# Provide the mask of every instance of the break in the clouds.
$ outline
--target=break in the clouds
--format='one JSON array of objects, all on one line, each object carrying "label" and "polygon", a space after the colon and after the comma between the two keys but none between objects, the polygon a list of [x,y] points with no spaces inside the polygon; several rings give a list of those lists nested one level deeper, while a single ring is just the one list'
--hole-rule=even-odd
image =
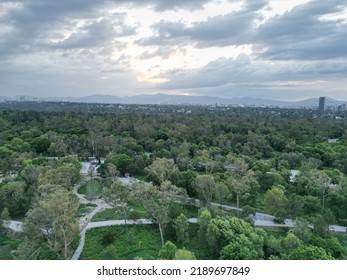
[{"label": "break in the clouds", "polygon": [[167,0],[160,1],[148,0],[5,0],[0,3],[0,96],[30,95],[35,96],[78,96],[98,93],[120,95],[132,95],[142,93],[196,94],[230,97],[252,96],[279,99],[299,99],[324,95],[347,100],[347,2],[343,0],[322,1],[318,0]]}]

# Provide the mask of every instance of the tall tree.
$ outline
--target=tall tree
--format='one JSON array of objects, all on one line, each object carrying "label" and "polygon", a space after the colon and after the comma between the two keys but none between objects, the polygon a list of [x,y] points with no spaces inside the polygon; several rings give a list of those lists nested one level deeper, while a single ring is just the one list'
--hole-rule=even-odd
[{"label": "tall tree", "polygon": [[227,217],[223,218],[216,218],[211,221],[208,227],[207,237],[208,243],[215,256],[224,259],[261,259],[264,255],[264,247],[266,236],[266,232],[261,229],[254,229],[250,224],[242,222],[237,217]]},{"label": "tall tree", "polygon": [[129,204],[131,191],[131,186],[129,185],[124,185],[119,181],[114,181],[114,183],[103,190],[103,196],[106,202],[112,206],[115,210],[120,212],[123,217],[125,221],[125,228],[127,231],[127,227],[128,213],[131,208]]},{"label": "tall tree", "polygon": [[207,206],[209,208],[213,198],[213,196],[216,192],[218,185],[214,180],[214,178],[210,175],[198,175],[195,179],[193,183],[194,188],[199,197]]},{"label": "tall tree", "polygon": [[55,187],[51,188],[41,188],[46,190],[42,192],[40,198],[28,212],[24,224],[25,231],[30,240],[35,240],[39,237],[47,241],[49,248],[56,254],[59,259],[69,259],[71,251],[71,244],[78,234],[79,230],[79,226],[76,217],[78,206],[78,202],[75,197],[74,197],[62,187]]},{"label": "tall tree", "polygon": [[206,236],[208,228],[208,226],[212,219],[211,213],[205,208],[204,210],[204,208],[199,211],[200,213],[198,220],[199,228],[198,234],[201,241],[201,242],[205,242],[207,241]]},{"label": "tall tree", "polygon": [[266,210],[271,214],[275,216],[275,219],[279,221],[283,221],[285,219],[286,211],[286,206],[287,200],[286,196],[284,192],[284,188],[280,186],[272,188],[272,189],[267,191],[264,198],[264,202]]},{"label": "tall tree", "polygon": [[155,179],[156,183],[162,184],[164,182],[170,180],[173,175],[178,172],[178,168],[177,167],[172,160],[164,158],[158,158],[150,165],[146,168],[146,171]]},{"label": "tall tree", "polygon": [[181,213],[174,221],[174,227],[176,232],[176,236],[177,242],[181,245],[185,245],[185,244],[187,241],[189,236],[188,233],[189,226],[189,222],[187,218],[184,214]]},{"label": "tall tree", "polygon": [[254,172],[250,170],[245,175],[241,176],[230,176],[227,182],[228,187],[230,192],[234,194],[236,197],[236,205],[238,209],[240,206],[240,199],[245,199],[250,196],[250,193],[253,187],[257,186],[257,181],[255,180],[255,176]]},{"label": "tall tree", "polygon": [[169,214],[170,204],[173,200],[177,198],[177,195],[182,195],[182,189],[178,188],[170,183],[169,181],[164,181],[160,186],[156,186],[151,183],[142,182],[134,188],[132,195],[136,200],[140,202],[150,215],[153,220],[158,223],[162,244],[164,246],[164,231],[171,219]]},{"label": "tall tree", "polygon": [[10,182],[6,184],[0,189],[0,205],[1,209],[3,207],[7,208],[9,212],[12,217],[26,212],[28,208],[28,200],[25,191],[25,184],[22,182]]}]

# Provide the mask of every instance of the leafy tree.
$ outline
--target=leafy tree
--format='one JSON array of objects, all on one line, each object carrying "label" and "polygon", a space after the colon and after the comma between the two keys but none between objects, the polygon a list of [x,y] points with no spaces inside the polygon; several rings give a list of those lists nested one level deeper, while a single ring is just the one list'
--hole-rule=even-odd
[{"label": "leafy tree", "polygon": [[39,177],[40,175],[43,171],[43,167],[32,164],[29,165],[24,167],[20,173],[20,178],[25,181],[26,185],[31,189],[36,189],[39,184]]},{"label": "leafy tree", "polygon": [[192,197],[196,196],[196,193],[194,189],[192,188],[192,184],[194,180],[197,176],[197,173],[191,170],[186,170],[188,171],[183,171],[178,173],[176,180],[173,181],[177,187],[179,187],[185,189],[190,197]]},{"label": "leafy tree", "polygon": [[0,230],[4,224],[6,226],[8,221],[12,220],[11,219],[9,212],[7,208],[4,208],[1,213],[0,218]]},{"label": "leafy tree", "polygon": [[287,259],[292,260],[333,260],[334,258],[323,249],[315,246],[299,246],[299,247],[292,251],[287,257]]},{"label": "leafy tree", "polygon": [[196,260],[196,258],[193,252],[190,251],[185,249],[178,249],[175,254],[174,260]]},{"label": "leafy tree", "polygon": [[174,221],[174,226],[176,233],[176,238],[179,244],[184,245],[188,240],[189,235],[188,232],[189,226],[189,222],[187,218],[184,214],[180,214]]},{"label": "leafy tree", "polygon": [[150,165],[146,168],[146,170],[149,174],[155,181],[155,183],[157,183],[161,184],[166,181],[171,180],[171,178],[174,174],[178,172],[178,169],[172,160],[163,158],[158,158]]},{"label": "leafy tree", "polygon": [[200,212],[198,220],[199,228],[198,234],[201,242],[205,242],[207,241],[206,236],[208,228],[208,226],[212,219],[211,213],[206,209],[202,209],[198,212]]},{"label": "leafy tree", "polygon": [[175,256],[177,249],[176,245],[170,241],[167,241],[164,245],[159,252],[159,258],[163,260],[173,260]]},{"label": "leafy tree", "polygon": [[79,230],[78,222],[75,217],[78,209],[78,201],[73,197],[62,187],[56,187],[47,192],[42,192],[40,198],[28,212],[25,221],[24,226],[26,234],[31,241],[37,240],[39,238],[46,240],[50,249],[56,254],[59,259],[69,259],[71,251],[71,244],[78,234]]},{"label": "leafy tree", "polygon": [[20,215],[26,212],[27,210],[28,204],[28,200],[26,196],[25,189],[25,184],[22,182],[10,182],[6,184],[0,189],[0,205],[2,205],[2,207],[7,208],[9,212],[12,217]]},{"label": "leafy tree", "polygon": [[117,181],[118,180],[117,177],[119,175],[119,171],[117,170],[117,166],[112,163],[108,163],[107,165],[106,176],[111,179],[113,183]]},{"label": "leafy tree", "polygon": [[6,147],[0,147],[0,158],[4,159],[9,157],[13,152],[12,150],[11,150]]},{"label": "leafy tree", "polygon": [[263,249],[265,244],[266,234],[262,229],[254,229],[249,223],[243,223],[238,219],[234,217],[226,217],[224,218],[218,218],[211,221],[208,227],[207,238],[209,245],[215,256],[224,259],[262,259],[264,255],[264,251]]},{"label": "leafy tree", "polygon": [[35,149],[36,153],[41,154],[43,154],[47,152],[51,144],[51,141],[45,137],[37,137],[39,138],[35,138],[31,143],[32,147]]},{"label": "leafy tree", "polygon": [[249,166],[245,161],[245,160],[233,154],[228,154],[226,159],[225,166],[229,173],[234,176],[240,178],[246,175],[247,172],[249,168]]},{"label": "leafy tree", "polygon": [[286,237],[282,240],[282,244],[281,244],[283,249],[283,253],[286,254],[287,254],[300,246],[304,244],[303,243],[297,236],[292,233],[288,233]]},{"label": "leafy tree", "polygon": [[232,242],[227,245],[221,250],[220,255],[220,259],[225,260],[250,260],[257,259],[259,258],[259,254],[249,238],[243,234],[241,234],[236,237],[237,241],[236,242]]},{"label": "leafy tree", "polygon": [[211,175],[198,175],[195,179],[193,183],[194,188],[199,197],[207,206],[209,208],[212,201],[213,196],[216,191],[218,187],[217,183],[216,183]]},{"label": "leafy tree", "polygon": [[16,259],[23,260],[37,260],[39,257],[41,250],[40,241],[42,241],[38,239],[36,240],[30,240],[26,235],[23,242],[19,245],[19,246],[15,253],[16,257]]},{"label": "leafy tree", "polygon": [[293,228],[293,233],[301,240],[306,244],[311,240],[312,234],[310,227],[309,222],[304,219],[296,219]]},{"label": "leafy tree", "polygon": [[266,257],[271,259],[273,257],[278,256],[278,258],[281,254],[283,250],[281,242],[282,241],[280,238],[276,238],[273,236],[269,236],[266,240],[265,249],[265,253]]},{"label": "leafy tree", "polygon": [[240,199],[244,199],[250,196],[251,195],[250,193],[252,189],[256,186],[257,186],[257,181],[256,183],[254,172],[252,171],[248,171],[244,176],[240,177],[239,176],[229,177],[228,182],[229,191],[236,195],[236,205],[238,209],[240,206]]},{"label": "leafy tree", "polygon": [[131,208],[129,204],[130,199],[131,187],[128,185],[124,185],[119,181],[115,181],[113,184],[103,189],[103,196],[106,202],[112,206],[115,209],[121,213],[125,221],[125,228],[127,231],[127,227],[128,213]]},{"label": "leafy tree", "polygon": [[309,215],[310,216],[315,215],[315,214],[320,212],[321,208],[321,204],[319,198],[314,196],[309,195],[307,196],[300,196],[300,200],[302,203],[303,210],[303,214]]},{"label": "leafy tree", "polygon": [[171,219],[169,215],[170,203],[177,195],[182,194],[182,190],[173,185],[168,181],[164,181],[160,186],[156,186],[151,183],[139,183],[134,189],[132,193],[133,198],[142,204],[149,214],[154,221],[158,223],[162,244],[164,246],[164,231]]},{"label": "leafy tree", "polygon": [[331,254],[334,258],[341,258],[343,254],[343,248],[339,240],[335,237],[322,238],[322,237],[316,235],[314,236],[313,236],[310,242],[310,244],[324,249],[327,253]]},{"label": "leafy tree", "polygon": [[40,175],[39,178],[39,184],[42,185],[51,184],[56,185],[60,185],[67,189],[67,190],[71,188],[74,184],[78,183],[81,177],[80,172],[80,168],[78,168],[72,163],[66,163],[54,169],[50,169],[45,172],[45,173]]},{"label": "leafy tree", "polygon": [[280,186],[279,187],[275,187],[270,190],[267,191],[264,198],[264,202],[266,210],[271,214],[275,216],[275,219],[279,221],[283,221],[285,217],[286,211],[286,205],[287,199],[284,192],[284,188]]}]

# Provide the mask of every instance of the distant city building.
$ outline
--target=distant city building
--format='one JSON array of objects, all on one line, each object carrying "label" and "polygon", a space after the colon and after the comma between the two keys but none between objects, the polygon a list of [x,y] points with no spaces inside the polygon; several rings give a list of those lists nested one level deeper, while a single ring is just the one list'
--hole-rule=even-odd
[{"label": "distant city building", "polygon": [[339,111],[346,111],[347,109],[347,103],[345,103],[340,105],[337,107],[338,112]]},{"label": "distant city building", "polygon": [[326,107],[326,97],[320,97],[319,100],[319,108],[318,106],[319,111],[325,111]]}]

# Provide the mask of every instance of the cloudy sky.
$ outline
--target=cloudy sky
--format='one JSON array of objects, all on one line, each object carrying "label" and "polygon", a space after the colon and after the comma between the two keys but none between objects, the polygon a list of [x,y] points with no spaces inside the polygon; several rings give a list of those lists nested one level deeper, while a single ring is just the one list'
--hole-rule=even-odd
[{"label": "cloudy sky", "polygon": [[347,101],[347,0],[341,0],[48,0],[0,0],[0,96],[30,95],[39,97],[50,96],[82,96],[96,94],[128,95],[161,93],[187,95],[212,95],[224,97],[241,97],[245,96],[289,100],[298,100],[311,97],[326,96]]}]

